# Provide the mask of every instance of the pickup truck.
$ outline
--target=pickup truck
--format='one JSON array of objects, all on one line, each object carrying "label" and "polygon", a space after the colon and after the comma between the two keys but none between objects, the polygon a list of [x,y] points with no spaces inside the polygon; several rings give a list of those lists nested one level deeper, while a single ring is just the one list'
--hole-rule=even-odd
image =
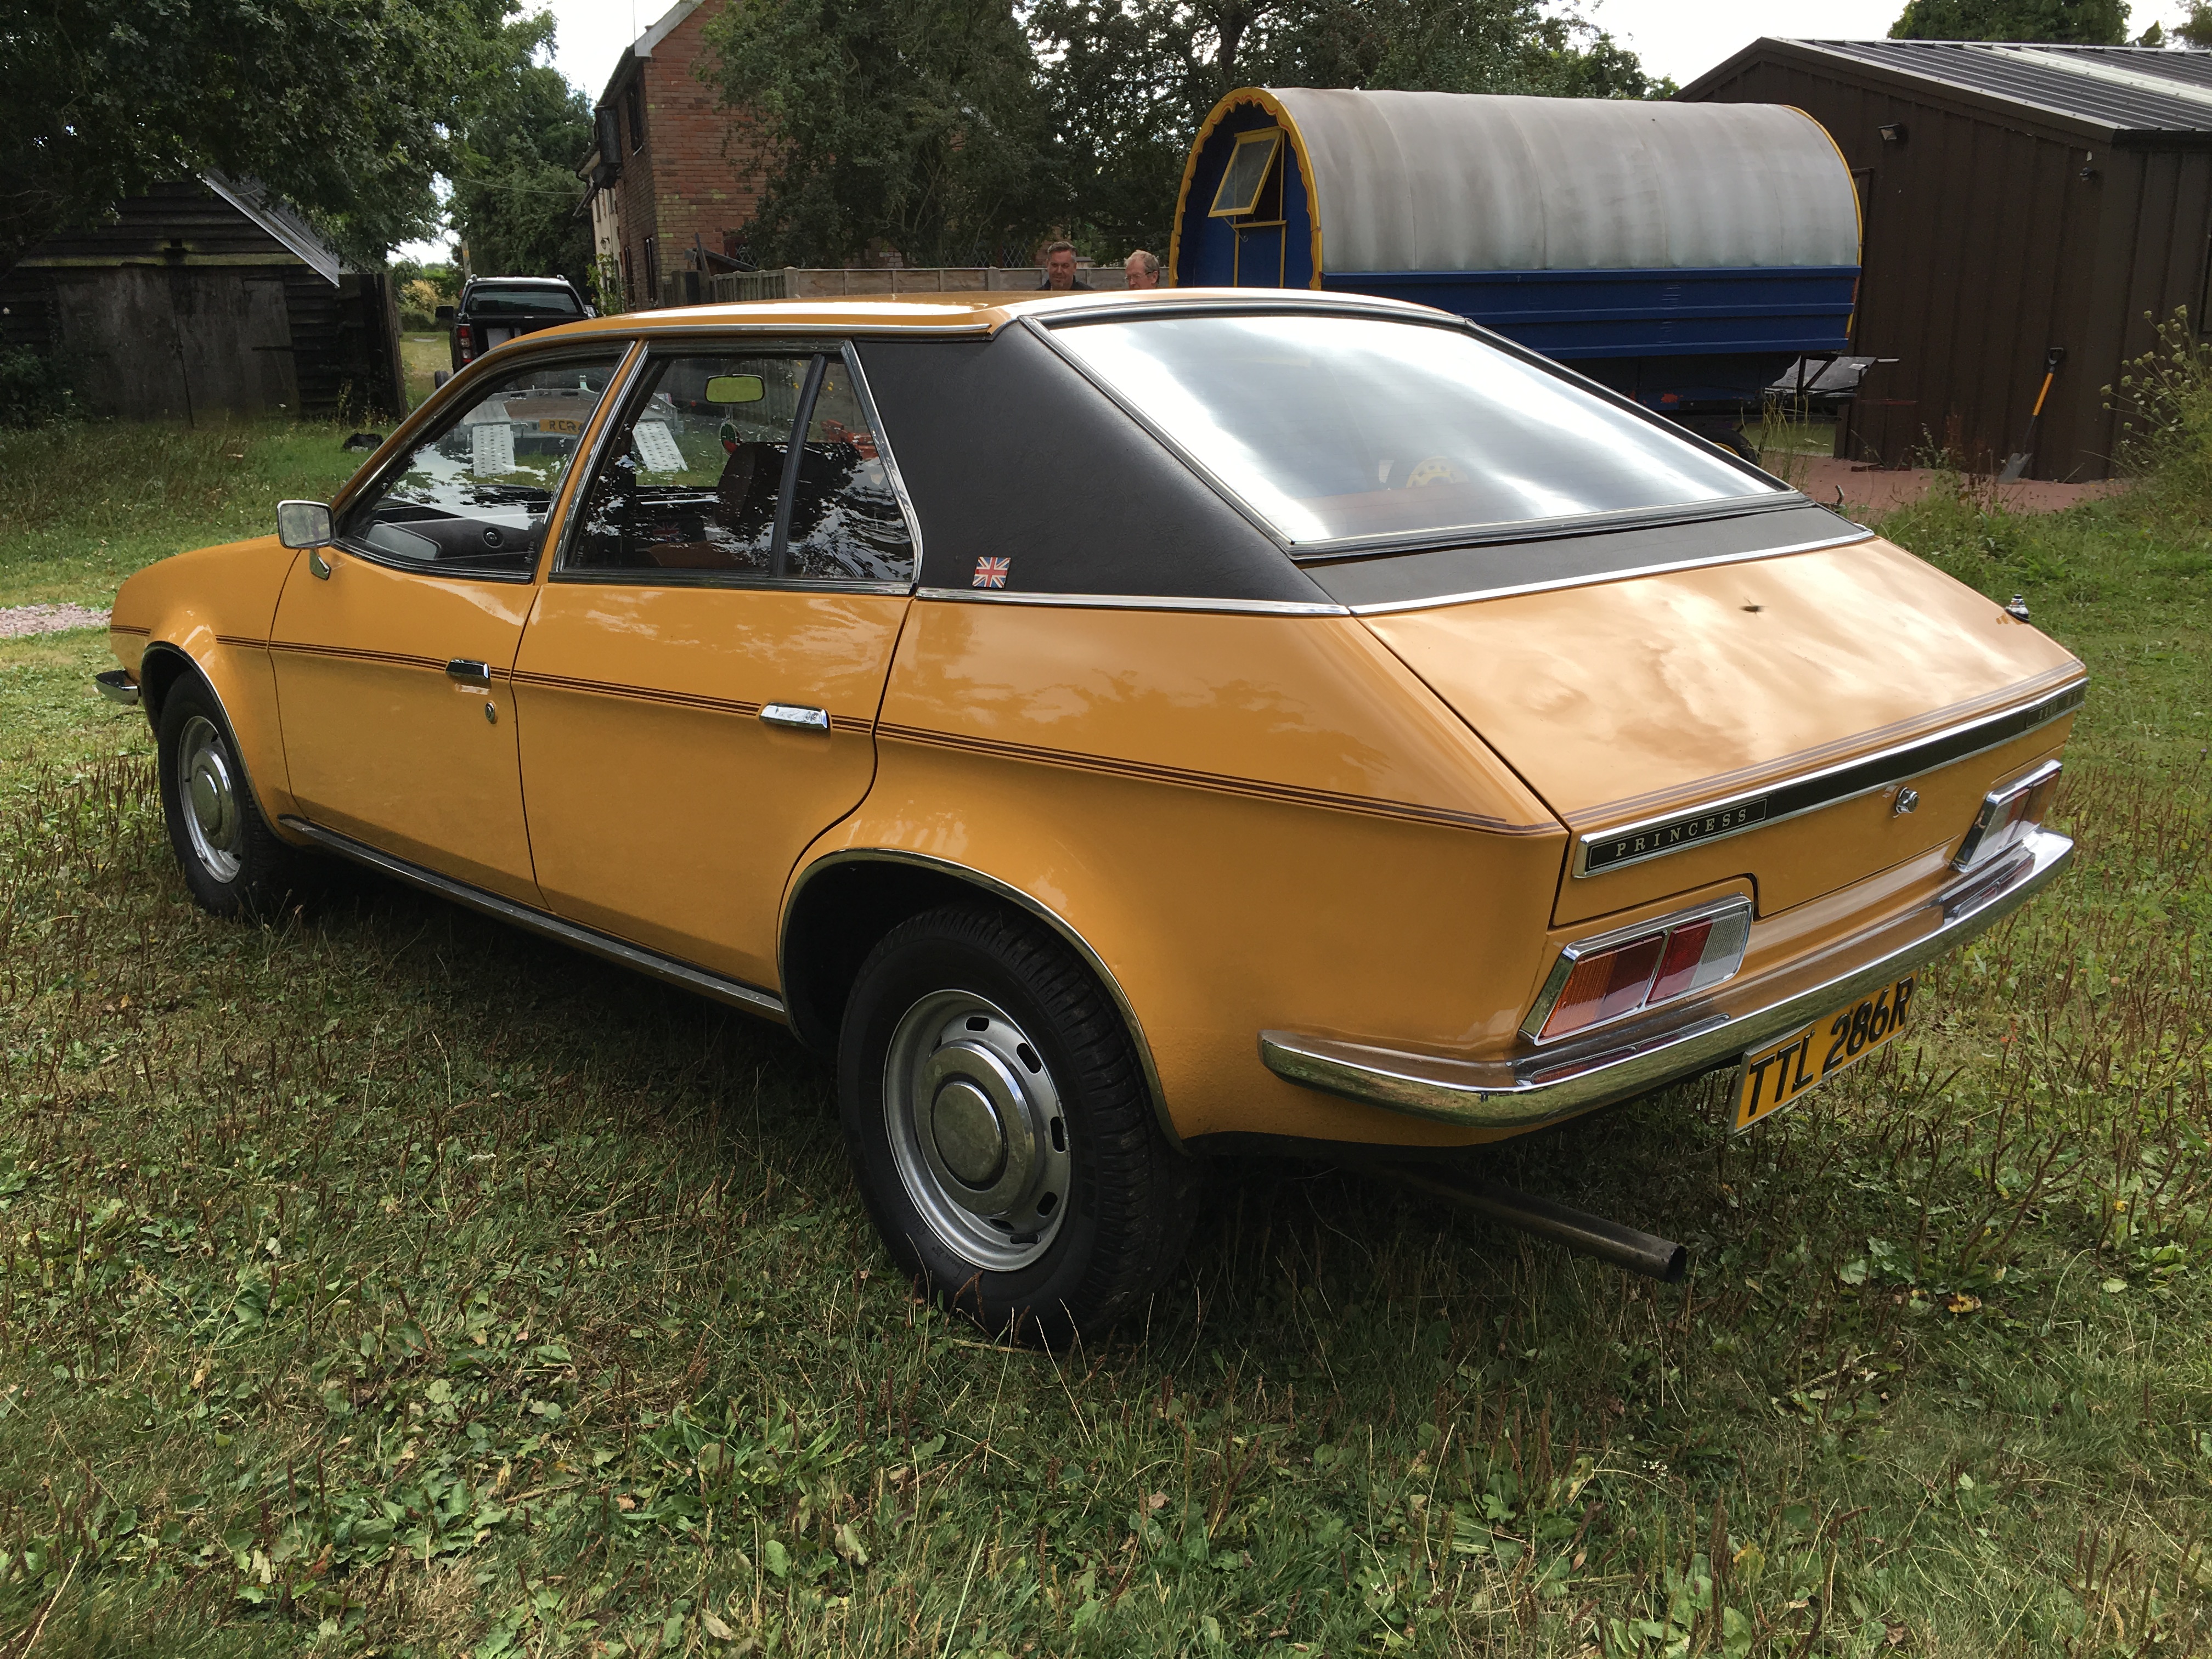
[{"label": "pickup truck", "polygon": [[465,285],[457,307],[439,307],[435,314],[438,324],[451,328],[452,370],[434,377],[438,385],[486,352],[519,335],[593,316],[594,313],[574,285],[564,278],[502,276],[473,278]]}]

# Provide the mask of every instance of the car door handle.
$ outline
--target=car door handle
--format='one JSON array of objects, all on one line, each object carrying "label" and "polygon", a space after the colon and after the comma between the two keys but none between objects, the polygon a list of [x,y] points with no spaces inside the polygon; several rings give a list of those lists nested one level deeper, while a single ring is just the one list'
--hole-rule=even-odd
[{"label": "car door handle", "polygon": [[762,707],[759,718],[766,724],[786,729],[826,732],[831,729],[831,720],[827,711],[819,708],[778,702],[773,702]]},{"label": "car door handle", "polygon": [[447,663],[445,672],[449,678],[467,684],[489,686],[491,676],[489,665],[478,660],[455,659]]}]

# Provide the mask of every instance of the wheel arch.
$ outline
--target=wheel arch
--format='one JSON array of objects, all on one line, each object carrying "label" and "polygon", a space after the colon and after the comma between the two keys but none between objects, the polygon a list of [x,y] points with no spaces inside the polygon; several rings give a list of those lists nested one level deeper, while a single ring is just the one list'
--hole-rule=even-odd
[{"label": "wheel arch", "polygon": [[279,840],[297,842],[292,833],[279,827],[280,818],[292,808],[278,753],[273,767],[264,767],[265,752],[247,752],[276,743],[275,732],[264,730],[258,720],[252,731],[241,729],[236,709],[242,696],[244,705],[258,716],[252,686],[234,684],[227,696],[220,673],[174,641],[155,640],[146,645],[137,672],[142,706],[158,743],[162,710],[170,692],[189,678],[211,698],[234,746],[257,809]]},{"label": "wheel arch", "polygon": [[806,1047],[820,1054],[834,1053],[847,999],[865,957],[884,935],[904,921],[944,903],[984,898],[1016,909],[1046,925],[1072,949],[1096,977],[1120,1013],[1138,1058],[1156,1121],[1171,1145],[1182,1150],[1142,1022],[1115,975],[1079,931],[1050,907],[1008,883],[951,860],[901,849],[876,848],[840,849],[811,863],[793,880],[779,938],[780,981],[791,1030]]}]

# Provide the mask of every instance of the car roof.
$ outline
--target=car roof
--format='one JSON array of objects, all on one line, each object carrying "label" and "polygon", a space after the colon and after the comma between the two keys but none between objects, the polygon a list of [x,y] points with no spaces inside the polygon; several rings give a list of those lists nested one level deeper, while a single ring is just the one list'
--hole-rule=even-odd
[{"label": "car roof", "polygon": [[473,286],[489,283],[524,286],[538,285],[567,289],[573,286],[567,278],[529,276],[481,276],[470,278],[467,285]]},{"label": "car roof", "polygon": [[563,337],[699,332],[726,328],[870,334],[915,332],[988,335],[1025,316],[1049,321],[1083,314],[1113,315],[1223,311],[1388,315],[1418,323],[1458,322],[1457,319],[1432,307],[1366,296],[1287,289],[1170,289],[1144,291],[917,293],[793,301],[752,301],[614,314],[540,331],[528,337],[534,347]]}]

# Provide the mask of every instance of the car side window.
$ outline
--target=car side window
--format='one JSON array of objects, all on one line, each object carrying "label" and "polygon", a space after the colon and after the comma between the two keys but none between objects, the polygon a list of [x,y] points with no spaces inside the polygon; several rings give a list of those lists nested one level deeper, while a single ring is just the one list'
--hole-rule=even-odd
[{"label": "car side window", "polygon": [[599,353],[520,366],[484,383],[456,412],[440,422],[401,465],[348,508],[337,529],[342,545],[386,562],[424,568],[437,574],[526,579],[533,574],[551,507],[623,354],[619,347]]},{"label": "car side window", "polygon": [[600,459],[556,572],[572,579],[693,582],[777,580],[907,582],[914,566],[911,535],[862,401],[841,354],[792,349],[727,355],[675,355],[653,362]]}]

